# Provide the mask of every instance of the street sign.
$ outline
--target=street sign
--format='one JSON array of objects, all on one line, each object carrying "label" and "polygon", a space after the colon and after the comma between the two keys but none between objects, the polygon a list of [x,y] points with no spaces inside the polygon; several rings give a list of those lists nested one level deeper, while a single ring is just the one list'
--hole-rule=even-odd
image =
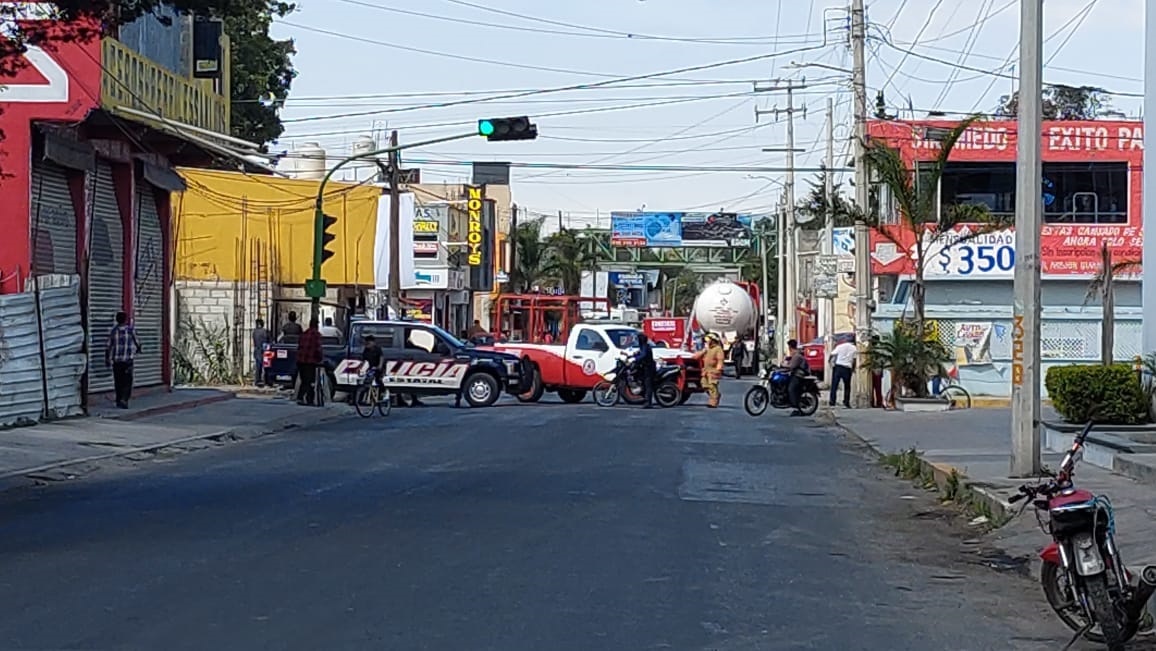
[{"label": "street sign", "polygon": [[838,284],[835,276],[815,276],[813,283],[813,288],[815,297],[821,299],[834,299],[838,297]]},{"label": "street sign", "polygon": [[844,256],[840,255],[838,259],[838,266],[837,271],[842,274],[853,273],[855,272],[855,260],[853,256]]},{"label": "street sign", "polygon": [[305,282],[305,290],[306,296],[312,299],[316,299],[325,298],[327,291],[327,285],[325,279],[307,279]]},{"label": "street sign", "polygon": [[814,269],[813,288],[815,297],[822,299],[832,299],[838,297],[838,286],[837,279],[839,255],[821,255],[817,257]]},{"label": "street sign", "polygon": [[815,267],[815,273],[821,275],[835,275],[838,271],[838,266],[839,256],[835,255],[819,255]]}]

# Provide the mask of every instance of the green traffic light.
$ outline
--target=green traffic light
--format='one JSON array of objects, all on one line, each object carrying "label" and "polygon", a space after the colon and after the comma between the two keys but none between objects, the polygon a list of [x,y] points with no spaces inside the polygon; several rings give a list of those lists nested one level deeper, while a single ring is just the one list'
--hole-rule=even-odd
[{"label": "green traffic light", "polygon": [[480,120],[478,126],[478,131],[480,135],[485,136],[490,136],[495,132],[495,128],[493,124],[490,120]]}]

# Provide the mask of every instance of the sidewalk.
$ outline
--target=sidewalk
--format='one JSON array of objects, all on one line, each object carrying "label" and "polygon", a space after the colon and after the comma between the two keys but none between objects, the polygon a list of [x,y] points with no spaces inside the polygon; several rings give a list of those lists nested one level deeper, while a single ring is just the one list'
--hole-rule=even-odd
[{"label": "sidewalk", "polygon": [[[923,460],[931,466],[941,484],[945,475],[955,469],[964,481],[990,508],[998,519],[1015,516],[1020,505],[1011,508],[1006,501],[1026,479],[1010,479],[1010,409],[975,409],[938,413],[907,413],[873,409],[869,410],[833,410],[829,412],[834,422],[864,442],[880,455],[896,453],[915,448]],[[1078,485],[1095,493],[1107,495],[1115,507],[1121,553],[1129,566],[1156,562],[1156,548],[1149,542],[1156,538],[1156,503],[1153,499],[1154,487],[1084,462],[1077,466],[1075,477]],[[1027,511],[990,534],[993,541],[1013,556],[1029,557],[1035,567],[1038,561],[1036,554],[1049,540],[1039,528],[1030,507]],[[1051,468],[1057,468],[1063,455],[1044,451],[1044,463]],[[1055,413],[1045,405],[1042,415],[1044,420],[1055,419]]]},{"label": "sidewalk", "polygon": [[243,439],[296,427],[305,427],[348,414],[350,409],[345,404],[330,404],[323,408],[302,407],[285,398],[273,394],[239,393],[221,389],[178,389],[134,399],[131,409],[95,408],[93,416],[0,430],[0,480],[32,476],[49,476],[72,467],[204,440]]}]

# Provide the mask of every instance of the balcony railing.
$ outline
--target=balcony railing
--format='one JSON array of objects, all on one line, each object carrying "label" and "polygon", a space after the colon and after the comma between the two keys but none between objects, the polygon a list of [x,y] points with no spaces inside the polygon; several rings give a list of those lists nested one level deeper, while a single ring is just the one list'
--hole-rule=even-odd
[{"label": "balcony railing", "polygon": [[229,129],[229,107],[225,98],[204,88],[192,79],[182,77],[154,63],[115,39],[105,38],[102,45],[103,70],[101,84],[101,106],[130,108],[227,135]]}]

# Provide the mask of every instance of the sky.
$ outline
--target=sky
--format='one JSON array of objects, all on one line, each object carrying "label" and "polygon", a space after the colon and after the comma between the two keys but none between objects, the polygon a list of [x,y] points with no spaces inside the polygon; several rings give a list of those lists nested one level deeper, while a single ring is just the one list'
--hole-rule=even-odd
[{"label": "sky", "polygon": [[[421,167],[423,182],[469,182],[469,161],[508,161],[532,165],[512,170],[513,201],[532,215],[562,215],[566,226],[608,225],[611,210],[770,212],[779,203],[789,154],[762,150],[788,146],[787,84],[793,85],[796,161],[796,194],[801,197],[825,155],[827,98],[834,100],[836,164],[847,164],[851,123],[849,5],[835,0],[587,0],[583,2],[537,2],[529,0],[299,0],[299,11],[273,25],[275,37],[295,39],[297,77],[282,115],[287,131],[275,148],[289,150],[316,141],[332,156],[347,154],[354,139],[368,133],[384,143],[393,128],[405,144],[472,131],[478,118],[530,115],[540,129],[537,141],[490,144],[479,137],[404,151],[405,167]],[[878,0],[868,3],[867,83],[870,109],[879,88],[901,117],[925,117],[931,109],[959,115],[994,108],[1015,86],[1020,0]],[[1112,108],[1139,117],[1143,87],[1143,0],[1047,0],[1045,7],[1045,83],[1098,86],[1114,93]],[[724,167],[717,171],[550,169],[534,164]],[[687,68],[696,70],[632,81],[615,80]],[[499,96],[546,91],[514,98]]]}]

